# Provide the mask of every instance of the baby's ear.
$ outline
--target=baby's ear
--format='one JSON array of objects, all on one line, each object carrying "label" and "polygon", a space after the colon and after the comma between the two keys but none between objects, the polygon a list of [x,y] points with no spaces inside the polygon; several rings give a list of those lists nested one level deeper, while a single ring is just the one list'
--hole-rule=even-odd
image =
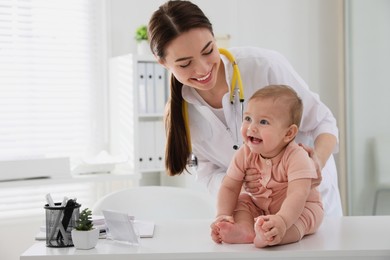
[{"label": "baby's ear", "polygon": [[293,124],[291,125],[290,125],[286,133],[285,137],[285,141],[288,142],[289,142],[294,139],[298,132],[298,126],[294,124]]}]

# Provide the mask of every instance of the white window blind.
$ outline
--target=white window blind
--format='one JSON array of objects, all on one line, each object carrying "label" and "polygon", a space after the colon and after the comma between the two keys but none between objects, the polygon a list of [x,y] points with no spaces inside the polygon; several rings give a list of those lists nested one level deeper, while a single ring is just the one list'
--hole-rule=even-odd
[{"label": "white window blind", "polygon": [[[105,52],[103,0],[0,0],[0,161],[64,156],[76,161],[83,157],[96,153],[106,146],[106,114],[104,57]],[[76,184],[45,185],[45,189],[38,185],[34,185],[28,188],[16,185],[3,191],[1,195],[0,220],[13,216],[27,216],[42,213],[45,201],[43,195],[48,192],[52,193],[53,197],[60,198],[64,195],[79,198],[79,203],[88,204],[93,194],[91,184],[86,183]],[[27,169],[32,175],[35,169]]]},{"label": "white window blind", "polygon": [[94,152],[104,143],[104,113],[102,113],[104,86],[102,66],[102,52],[101,12],[100,1],[76,0],[0,0],[0,160],[36,157],[45,157],[64,156],[81,157]]}]

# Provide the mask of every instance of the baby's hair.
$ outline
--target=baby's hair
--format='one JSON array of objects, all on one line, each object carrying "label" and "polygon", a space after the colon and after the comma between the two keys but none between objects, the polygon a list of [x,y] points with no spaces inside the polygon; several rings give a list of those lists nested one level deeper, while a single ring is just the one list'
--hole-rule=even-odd
[{"label": "baby's hair", "polygon": [[256,91],[251,97],[249,101],[254,99],[261,98],[272,98],[274,101],[279,100],[286,106],[288,106],[288,110],[290,111],[290,116],[291,124],[295,124],[299,128],[302,116],[303,110],[303,104],[301,99],[298,95],[295,90],[293,90],[290,86],[284,85],[270,85]]}]

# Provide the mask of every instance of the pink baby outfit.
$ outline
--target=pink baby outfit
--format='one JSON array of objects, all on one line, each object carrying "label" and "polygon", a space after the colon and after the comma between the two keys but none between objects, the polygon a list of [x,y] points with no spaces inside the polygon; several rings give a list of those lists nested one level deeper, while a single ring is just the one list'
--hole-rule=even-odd
[{"label": "pink baby outfit", "polygon": [[232,178],[239,181],[243,181],[245,176],[245,170],[252,168],[256,169],[262,174],[259,180],[262,185],[259,191],[251,194],[247,193],[242,193],[235,211],[242,210],[250,212],[254,218],[260,215],[276,214],[279,210],[286,197],[287,192],[288,182],[294,180],[304,178],[312,178],[312,188],[306,202],[304,210],[298,220],[294,225],[299,229],[302,238],[305,235],[313,233],[317,230],[322,221],[324,213],[321,200],[320,194],[316,187],[318,186],[321,180],[321,176],[318,176],[313,162],[306,151],[295,142],[291,142],[280,154],[273,158],[269,159],[265,159],[258,154],[252,153],[247,145],[242,146],[235,156],[228,169],[227,174]]}]

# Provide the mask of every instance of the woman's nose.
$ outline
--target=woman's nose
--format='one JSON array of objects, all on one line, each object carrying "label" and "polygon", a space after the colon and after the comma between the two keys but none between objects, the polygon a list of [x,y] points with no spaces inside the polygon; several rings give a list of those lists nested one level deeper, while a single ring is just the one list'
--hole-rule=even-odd
[{"label": "woman's nose", "polygon": [[196,69],[196,73],[200,75],[201,76],[203,76],[209,73],[210,69],[210,65],[208,61],[205,59],[201,59],[197,64]]}]

